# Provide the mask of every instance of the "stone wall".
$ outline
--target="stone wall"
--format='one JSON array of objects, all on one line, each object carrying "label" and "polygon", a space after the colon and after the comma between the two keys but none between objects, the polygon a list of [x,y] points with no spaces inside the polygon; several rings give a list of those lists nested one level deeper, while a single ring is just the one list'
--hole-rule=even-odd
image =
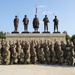
[{"label": "stone wall", "polygon": [[33,40],[31,39],[40,40],[46,40],[44,39],[49,40],[53,42],[54,42],[54,38],[55,39],[60,43],[60,41],[62,41],[66,42],[66,37],[65,39],[66,35],[65,34],[55,33],[52,34],[48,33],[40,33],[42,34],[38,33],[27,33],[23,34],[6,34],[6,40],[8,41],[12,40],[11,41],[15,40],[13,41],[20,40]]}]

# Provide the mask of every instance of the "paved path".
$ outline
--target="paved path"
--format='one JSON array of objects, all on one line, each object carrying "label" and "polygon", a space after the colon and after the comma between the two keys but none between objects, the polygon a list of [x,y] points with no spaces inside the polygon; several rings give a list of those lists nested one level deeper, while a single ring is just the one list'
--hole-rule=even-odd
[{"label": "paved path", "polygon": [[0,65],[0,75],[75,75],[75,67],[66,66],[62,66],[54,65],[56,66],[52,65],[6,65],[8,66],[4,65]]}]

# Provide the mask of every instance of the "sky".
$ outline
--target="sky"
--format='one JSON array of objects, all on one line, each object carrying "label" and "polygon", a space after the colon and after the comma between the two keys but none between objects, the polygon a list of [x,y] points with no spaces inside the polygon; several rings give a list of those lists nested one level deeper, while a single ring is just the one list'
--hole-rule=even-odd
[{"label": "sky", "polygon": [[24,15],[28,15],[27,16],[29,20],[28,29],[29,32],[33,32],[34,31],[32,23],[33,19],[35,17],[36,9],[36,5],[37,7],[37,15],[39,19],[40,22],[39,31],[42,32],[44,31],[44,27],[43,20],[44,16],[47,15],[49,19],[50,23],[48,25],[49,30],[52,34],[54,30],[53,20],[55,15],[57,15],[57,17],[59,20],[59,25],[58,27],[60,32],[62,33],[63,31],[67,31],[67,32],[71,37],[74,33],[75,35],[75,0],[0,0],[0,31],[6,32],[10,32],[10,34],[13,30],[14,32],[14,26],[13,21],[15,17],[15,15],[17,15],[19,19],[19,23],[18,30],[21,34],[22,31],[24,31],[24,26],[22,21],[24,17]]}]

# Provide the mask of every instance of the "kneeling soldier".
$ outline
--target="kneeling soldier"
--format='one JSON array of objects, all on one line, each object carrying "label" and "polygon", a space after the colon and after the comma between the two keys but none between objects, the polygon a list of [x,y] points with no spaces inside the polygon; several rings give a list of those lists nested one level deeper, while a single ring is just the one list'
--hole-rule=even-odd
[{"label": "kneeling soldier", "polygon": [[45,56],[47,64],[50,64],[50,52],[48,46],[45,54]]},{"label": "kneeling soldier", "polygon": [[38,59],[40,63],[44,63],[45,59],[45,56],[43,48],[41,48],[41,52],[40,50],[38,54]]},{"label": "kneeling soldier", "polygon": [[25,62],[25,55],[23,51],[24,50],[21,50],[19,62],[20,64],[24,64]]},{"label": "kneeling soldier", "polygon": [[61,47],[59,47],[59,50],[57,55],[58,59],[57,57],[58,63],[58,64],[62,64],[63,62],[63,50],[62,52]]},{"label": "kneeling soldier", "polygon": [[37,59],[35,50],[35,48],[31,54],[31,62],[32,64],[36,64]]},{"label": "kneeling soldier", "polygon": [[25,56],[25,64],[30,64],[30,52],[31,51],[27,50]]},{"label": "kneeling soldier", "polygon": [[12,53],[11,62],[11,64],[17,64],[18,62],[18,52],[17,54],[16,49],[14,49]]},{"label": "kneeling soldier", "polygon": [[54,49],[54,47],[52,47],[51,54],[51,60],[52,64],[55,64],[56,62],[56,55]]},{"label": "kneeling soldier", "polygon": [[10,64],[10,54],[9,47],[7,47],[6,46],[5,51],[4,50],[2,54],[3,60],[3,64],[7,64],[6,65]]}]

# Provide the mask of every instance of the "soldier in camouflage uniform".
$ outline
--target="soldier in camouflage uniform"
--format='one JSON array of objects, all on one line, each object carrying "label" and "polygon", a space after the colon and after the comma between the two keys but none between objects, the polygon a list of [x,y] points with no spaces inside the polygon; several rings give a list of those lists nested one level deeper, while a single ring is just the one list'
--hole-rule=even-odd
[{"label": "soldier in camouflage uniform", "polygon": [[75,61],[74,60],[74,56],[75,52],[74,51],[74,47],[73,42],[71,42],[70,47],[70,56],[69,61],[69,65],[73,65],[74,66]]},{"label": "soldier in camouflage uniform", "polygon": [[15,47],[14,49],[11,56],[12,56],[11,59],[11,64],[17,64],[18,62],[18,52],[17,54]]},{"label": "soldier in camouflage uniform", "polygon": [[9,47],[6,47],[5,50],[4,52],[3,50],[2,57],[3,64],[7,64],[6,65],[10,64],[10,54]]},{"label": "soldier in camouflage uniform", "polygon": [[65,58],[65,64],[69,64],[69,59],[71,55],[70,50],[70,41],[68,39],[67,41],[65,54],[66,55]]},{"label": "soldier in camouflage uniform", "polygon": [[49,46],[49,50],[51,53],[52,47],[52,42],[49,42],[48,48]]},{"label": "soldier in camouflage uniform", "polygon": [[1,41],[0,43],[0,66],[2,62],[1,51]]},{"label": "soldier in camouflage uniform", "polygon": [[14,40],[10,45],[10,49],[9,49],[11,54],[10,57],[11,62],[12,60],[12,54],[14,51],[15,48],[16,50],[16,46]]},{"label": "soldier in camouflage uniform", "polygon": [[75,38],[73,41],[74,49],[75,52]]},{"label": "soldier in camouflage uniform", "polygon": [[16,46],[16,50],[18,54],[20,54],[22,47],[21,49],[21,45],[19,41]]},{"label": "soldier in camouflage uniform", "polygon": [[57,54],[58,58],[57,57],[58,63],[58,64],[62,64],[63,62],[63,50],[62,52],[61,47],[59,47],[59,50]]},{"label": "soldier in camouflage uniform", "polygon": [[2,60],[1,51],[0,54],[0,66],[2,64]]},{"label": "soldier in camouflage uniform", "polygon": [[63,50],[63,57],[65,60],[66,56],[66,45],[62,40],[61,42],[61,50]]},{"label": "soldier in camouflage uniform", "polygon": [[25,62],[25,55],[22,49],[19,57],[19,62],[20,64],[24,64]]},{"label": "soldier in camouflage uniform", "polygon": [[43,45],[44,53],[46,53],[48,47],[47,40],[45,40]]},{"label": "soldier in camouflage uniform", "polygon": [[10,46],[10,52],[12,53],[15,47],[16,50],[16,46],[14,41],[13,41]]},{"label": "soldier in camouflage uniform", "polygon": [[59,46],[58,41],[55,41],[54,45],[54,49],[56,54],[56,58],[57,58],[57,54],[59,49]]},{"label": "soldier in camouflage uniform", "polygon": [[50,52],[48,46],[45,54],[45,56],[47,64],[50,64]]},{"label": "soldier in camouflage uniform", "polygon": [[21,46],[23,50],[24,53],[25,44],[25,41],[22,41]]},{"label": "soldier in camouflage uniform", "polygon": [[40,42],[40,48],[43,48],[44,47],[44,43],[43,40],[40,40],[39,44]]},{"label": "soldier in camouflage uniform", "polygon": [[40,43],[38,41],[37,44],[35,48],[36,50],[37,61],[38,61],[39,55],[38,55],[40,51]]},{"label": "soldier in camouflage uniform", "polygon": [[1,41],[1,54],[2,54],[4,50],[5,52],[6,44],[5,46],[5,41]]},{"label": "soldier in camouflage uniform", "polygon": [[25,55],[25,64],[30,64],[30,51],[28,49]]},{"label": "soldier in camouflage uniform", "polygon": [[28,50],[30,51],[30,46],[29,42],[25,41],[24,50],[25,55]]},{"label": "soldier in camouflage uniform", "polygon": [[52,47],[51,53],[50,58],[51,56],[51,63],[54,64],[56,63],[56,54],[54,50],[54,47]]},{"label": "soldier in camouflage uniform", "polygon": [[5,49],[7,46],[10,50],[10,47],[9,42],[5,41]]},{"label": "soldier in camouflage uniform", "polygon": [[44,49],[42,47],[41,49],[38,53],[38,57],[39,63],[42,63],[43,64],[45,60],[45,58]]},{"label": "soldier in camouflage uniform", "polygon": [[[33,40],[32,40],[30,44],[30,53],[31,55],[34,51],[34,49],[36,48]],[[35,47],[35,48],[34,48],[34,47]]]},{"label": "soldier in camouflage uniform", "polygon": [[31,62],[32,64],[36,64],[37,58],[35,48],[31,54]]},{"label": "soldier in camouflage uniform", "polygon": [[18,54],[18,63],[20,63],[20,54],[22,49],[21,46],[20,42],[18,41],[17,45],[16,50]]}]

